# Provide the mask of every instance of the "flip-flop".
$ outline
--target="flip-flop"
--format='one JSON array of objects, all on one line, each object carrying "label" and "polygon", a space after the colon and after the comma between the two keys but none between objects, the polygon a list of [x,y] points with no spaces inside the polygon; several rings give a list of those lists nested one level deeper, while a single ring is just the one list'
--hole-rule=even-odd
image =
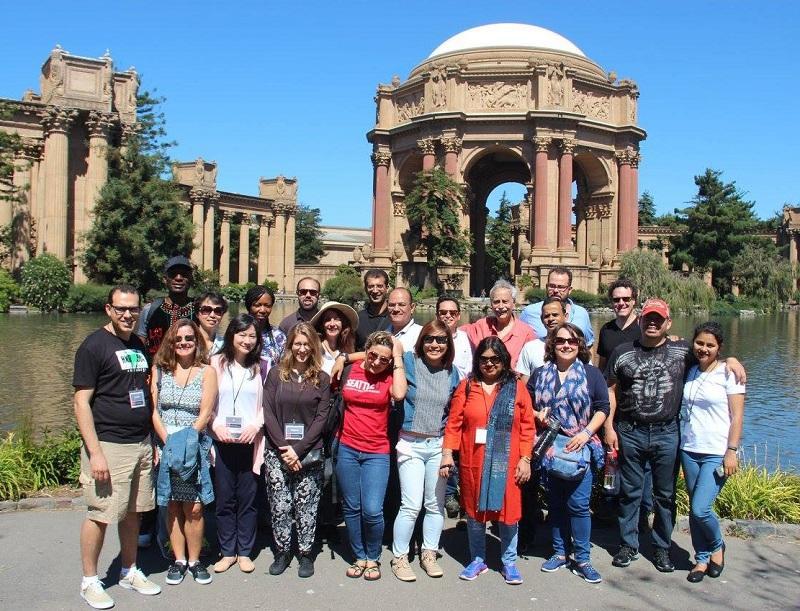
[{"label": "flip-flop", "polygon": [[366,570],[366,561],[360,561],[358,560],[347,568],[346,575],[347,577],[355,579],[356,578],[360,578]]},{"label": "flip-flop", "polygon": [[376,581],[381,579],[381,572],[379,564],[374,566],[364,568],[364,579],[368,581]]}]

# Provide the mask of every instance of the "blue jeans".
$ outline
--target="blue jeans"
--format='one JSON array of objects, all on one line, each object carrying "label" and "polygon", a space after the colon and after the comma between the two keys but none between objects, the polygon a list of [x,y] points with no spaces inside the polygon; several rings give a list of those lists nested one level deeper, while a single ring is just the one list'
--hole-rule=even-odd
[{"label": "blue jeans", "polygon": [[552,540],[554,554],[563,557],[568,557],[570,548],[574,548],[575,561],[579,564],[584,564],[590,562],[590,548],[591,520],[589,506],[593,479],[592,470],[589,468],[581,481],[569,481],[550,476],[548,482],[549,514],[552,527]]},{"label": "blue jeans", "polygon": [[441,437],[416,438],[401,433],[397,449],[397,459],[400,483],[401,506],[394,523],[393,534],[393,555],[400,556],[408,553],[410,542],[418,515],[424,504],[425,511],[422,530],[423,538],[423,550],[438,550],[440,538],[444,523],[444,502],[446,479],[439,476],[443,441]]},{"label": "blue jeans", "polygon": [[654,547],[668,550],[671,545],[671,536],[674,524],[675,500],[675,480],[677,472],[677,454],[679,442],[679,430],[677,419],[667,422],[646,424],[623,421],[616,422],[620,452],[620,469],[621,481],[619,523],[621,543],[635,549],[639,549],[638,530],[639,514],[645,476],[645,466],[649,463],[652,473],[653,486],[654,520],[652,538]]},{"label": "blue jeans", "polygon": [[358,560],[379,561],[384,527],[383,505],[389,474],[389,454],[377,454],[361,452],[340,442],[336,465],[336,475],[341,491],[344,517],[353,553]]},{"label": "blue jeans", "polygon": [[680,456],[690,501],[690,531],[697,564],[708,564],[711,555],[722,548],[723,540],[718,518],[713,509],[714,501],[724,485],[727,477],[719,477],[715,472],[716,468],[723,464],[723,456],[681,451]]},{"label": "blue jeans", "polygon": [[[467,517],[467,530],[470,554],[473,561],[485,562],[486,556],[486,548],[485,544],[486,536],[486,524],[475,520],[471,517]],[[501,562],[505,565],[516,563],[517,557],[518,527],[517,523],[510,525],[498,521],[501,549]]]}]

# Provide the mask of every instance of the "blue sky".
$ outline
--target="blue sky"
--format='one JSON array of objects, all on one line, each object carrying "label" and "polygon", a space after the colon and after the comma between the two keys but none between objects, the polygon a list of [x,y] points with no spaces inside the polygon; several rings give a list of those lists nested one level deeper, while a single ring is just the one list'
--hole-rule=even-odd
[{"label": "blue sky", "polygon": [[4,3],[0,58],[0,97],[19,98],[28,87],[38,91],[39,68],[56,42],[73,54],[98,57],[109,47],[118,71],[135,65],[146,88],[165,96],[168,135],[180,144],[171,153],[179,161],[202,157],[218,161],[218,187],[225,190],[255,195],[259,176],[298,176],[300,201],[321,209],[324,224],[356,226],[370,225],[372,170],[365,133],[373,126],[375,86],[397,74],[403,78],[446,38],[471,27],[496,22],[521,22],[542,26],[566,36],[605,69],[636,81],[641,91],[639,121],[649,136],[642,144],[639,189],[651,191],[660,213],[684,206],[696,192],[692,177],[710,167],[724,171],[724,180],[734,180],[765,218],[787,202],[799,202],[797,142],[800,136],[798,72],[800,13],[797,2],[760,1],[626,2],[539,2],[531,0],[481,2],[462,0],[378,2],[168,1],[60,2]]}]

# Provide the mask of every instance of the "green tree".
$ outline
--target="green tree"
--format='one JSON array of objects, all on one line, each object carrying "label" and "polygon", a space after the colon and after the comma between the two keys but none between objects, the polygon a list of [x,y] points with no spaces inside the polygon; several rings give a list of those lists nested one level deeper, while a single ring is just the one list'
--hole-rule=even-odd
[{"label": "green tree", "polygon": [[340,265],[337,270],[334,276],[326,281],[322,290],[322,294],[326,299],[340,302],[355,306],[356,302],[364,300],[365,296],[363,289],[363,285],[360,273],[352,267],[347,265]]},{"label": "green tree", "polygon": [[25,264],[22,270],[22,278],[20,294],[24,301],[44,312],[55,310],[61,307],[68,294],[71,283],[70,275],[65,263],[52,254],[44,253],[32,259]]},{"label": "green tree", "polygon": [[734,273],[734,278],[739,287],[741,296],[755,299],[767,309],[775,309],[779,304],[787,302],[792,296],[793,286],[793,278],[791,266],[788,261],[781,256],[776,246],[768,241],[747,243],[733,261]]},{"label": "green tree", "polygon": [[124,141],[124,146],[112,148],[109,153],[109,179],[102,189],[94,211],[94,222],[86,237],[87,247],[82,260],[84,271],[94,282],[109,284],[124,282],[137,286],[144,293],[153,288],[160,287],[163,263],[172,254],[187,254],[191,252],[193,229],[190,215],[178,202],[179,191],[175,183],[168,178],[170,165],[167,151],[174,143],[165,141],[164,117],[159,108],[164,98],[155,98],[145,91],[137,100],[137,130]]},{"label": "green tree", "polygon": [[419,244],[424,248],[431,279],[438,285],[437,267],[443,263],[461,264],[468,258],[472,249],[472,239],[469,232],[460,228],[459,215],[464,199],[463,189],[442,168],[435,167],[431,170],[422,170],[417,176],[413,188],[406,198],[406,214],[409,220],[411,241]]},{"label": "green tree", "polygon": [[513,239],[511,224],[511,204],[504,191],[501,197],[496,215],[488,220],[486,235],[485,265],[486,279],[489,286],[493,285],[495,281],[501,278],[508,278],[510,274],[511,251]]},{"label": "green tree", "polygon": [[690,206],[682,210],[675,210],[680,222],[688,230],[671,238],[673,247],[670,258],[673,269],[680,269],[684,264],[697,271],[711,271],[714,286],[721,295],[730,292],[734,258],[741,252],[746,243],[753,240],[752,232],[757,228],[758,220],[753,211],[753,203],[746,201],[734,182],[726,183],[721,180],[722,172],[707,168],[705,173],[694,178],[698,191]]},{"label": "green tree", "polygon": [[[18,190],[13,183],[14,168],[16,155],[21,143],[21,137],[17,133],[0,130],[0,206],[9,206],[18,194]],[[8,105],[0,103],[0,119],[6,119],[11,117],[13,111]]]},{"label": "green tree", "polygon": [[7,312],[11,304],[19,293],[19,288],[17,284],[6,269],[0,268],[0,312]]},{"label": "green tree", "polygon": [[640,226],[645,225],[653,225],[657,223],[657,218],[655,204],[652,196],[648,191],[644,191],[640,197],[638,207],[638,222]]},{"label": "green tree", "polygon": [[297,208],[295,231],[295,264],[304,265],[317,265],[324,254],[324,250],[322,241],[323,233],[320,229],[321,219],[320,210],[301,203]]}]

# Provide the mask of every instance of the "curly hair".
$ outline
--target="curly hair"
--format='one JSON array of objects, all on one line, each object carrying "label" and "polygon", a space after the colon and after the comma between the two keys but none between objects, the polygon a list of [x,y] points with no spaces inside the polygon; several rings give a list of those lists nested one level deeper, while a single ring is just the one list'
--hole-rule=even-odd
[{"label": "curly hair", "polygon": [[195,349],[192,366],[199,366],[208,364],[209,360],[208,351],[205,344],[200,335],[200,330],[197,324],[188,318],[182,318],[175,322],[167,331],[154,358],[153,364],[163,371],[172,372],[176,370],[178,363],[178,358],[176,352],[176,337],[179,330],[185,327],[191,328],[195,338]]},{"label": "curly hair", "polygon": [[560,324],[550,331],[545,341],[544,361],[556,362],[555,347],[555,341],[559,330],[565,329],[570,333],[571,337],[578,339],[578,353],[577,358],[585,364],[590,362],[591,358],[591,353],[587,347],[584,335],[581,329],[572,323],[566,322]]},{"label": "curly hair", "polygon": [[309,361],[304,376],[308,381],[312,382],[315,387],[319,387],[321,367],[321,357],[322,349],[318,334],[308,322],[300,322],[291,328],[288,334],[285,348],[278,365],[280,379],[285,382],[289,382],[291,370],[297,368],[297,362],[292,347],[297,336],[301,335],[307,339],[310,347]]}]

